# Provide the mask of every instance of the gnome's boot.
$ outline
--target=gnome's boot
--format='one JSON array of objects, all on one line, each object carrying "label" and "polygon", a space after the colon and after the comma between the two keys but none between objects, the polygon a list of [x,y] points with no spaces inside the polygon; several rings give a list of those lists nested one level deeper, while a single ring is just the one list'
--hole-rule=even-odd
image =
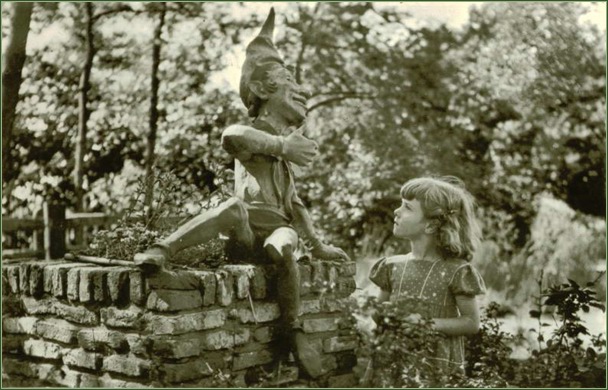
[{"label": "gnome's boot", "polygon": [[320,352],[314,348],[298,321],[298,322],[290,324],[282,324],[277,330],[275,341],[273,343],[276,349],[278,356],[278,362],[279,366],[286,362],[290,361],[291,354],[300,368],[311,378],[316,378],[323,374],[323,370],[321,356]]},{"label": "gnome's boot", "polygon": [[134,259],[134,263],[139,267],[148,269],[154,271],[162,269],[169,260],[170,256],[170,252],[169,247],[160,243],[154,244],[143,252],[135,254]]},{"label": "gnome's boot", "polygon": [[323,373],[323,369],[320,351],[317,351],[309,341],[307,336],[302,329],[298,327],[290,328],[290,343],[296,360],[309,376],[313,378],[319,377]]}]

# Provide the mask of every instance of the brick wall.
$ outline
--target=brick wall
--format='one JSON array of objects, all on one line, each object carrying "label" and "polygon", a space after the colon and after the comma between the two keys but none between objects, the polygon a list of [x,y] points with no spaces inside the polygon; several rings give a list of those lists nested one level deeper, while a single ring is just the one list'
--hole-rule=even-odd
[{"label": "brick wall", "polygon": [[[276,369],[276,347],[280,342],[275,335],[279,311],[276,301],[276,270],[271,266],[227,265],[212,271],[168,271],[146,278],[137,268],[100,266],[62,261],[32,261],[2,265],[2,372],[4,386],[135,387],[215,387],[252,386],[259,382],[262,374]],[[352,387],[356,382],[351,370],[356,363],[355,341],[341,324],[341,304],[354,290],[355,263],[308,262],[300,264],[303,329],[322,353],[325,374],[313,381],[301,374],[292,359],[281,364],[276,385],[304,387]]]}]

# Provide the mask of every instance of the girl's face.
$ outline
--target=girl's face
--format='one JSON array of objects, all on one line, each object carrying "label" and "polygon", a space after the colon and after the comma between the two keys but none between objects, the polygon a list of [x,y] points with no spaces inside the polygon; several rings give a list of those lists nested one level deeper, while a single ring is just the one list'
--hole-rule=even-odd
[{"label": "girl's face", "polygon": [[402,199],[402,205],[393,213],[395,214],[393,232],[395,236],[400,238],[415,239],[423,235],[428,221],[424,216],[420,202],[416,199],[410,200]]}]

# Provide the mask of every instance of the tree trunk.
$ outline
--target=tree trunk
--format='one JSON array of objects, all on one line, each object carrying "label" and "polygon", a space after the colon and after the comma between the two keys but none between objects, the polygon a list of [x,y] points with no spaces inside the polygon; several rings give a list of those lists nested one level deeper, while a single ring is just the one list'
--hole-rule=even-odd
[{"label": "tree trunk", "polygon": [[83,197],[84,199],[83,180],[84,170],[83,166],[84,162],[84,156],[86,149],[86,143],[87,123],[90,113],[87,106],[88,100],[88,92],[90,88],[90,78],[95,52],[93,30],[94,19],[93,18],[93,4],[90,2],[85,3],[86,16],[86,47],[85,60],[80,78],[79,89],[79,115],[77,139],[76,143],[74,176],[75,198],[75,211],[84,211]]},{"label": "tree trunk", "polygon": [[[302,84],[303,80],[302,79],[302,65],[309,41],[308,32],[312,31],[314,20],[320,9],[322,3],[317,2],[314,9],[313,14],[309,22],[305,31],[302,31],[301,47],[296,61],[295,70],[295,76],[297,84]],[[304,12],[301,6],[299,9],[300,16]]]},{"label": "tree trunk", "polygon": [[[12,9],[8,42],[4,53],[2,75],[2,166],[7,170],[10,153],[10,143],[15,115],[15,112],[19,97],[19,90],[22,80],[22,70],[26,56],[26,45],[33,6],[32,2],[11,3]],[[5,196],[10,200],[10,190]]]},{"label": "tree trunk", "polygon": [[147,139],[147,149],[145,165],[146,171],[146,187],[144,204],[147,210],[147,218],[149,223],[152,216],[153,211],[154,173],[155,147],[158,124],[158,97],[159,83],[158,70],[160,62],[160,55],[162,43],[161,38],[166,12],[166,3],[162,2],[160,5],[159,19],[154,34],[152,50],[151,92],[149,118],[149,131]]}]

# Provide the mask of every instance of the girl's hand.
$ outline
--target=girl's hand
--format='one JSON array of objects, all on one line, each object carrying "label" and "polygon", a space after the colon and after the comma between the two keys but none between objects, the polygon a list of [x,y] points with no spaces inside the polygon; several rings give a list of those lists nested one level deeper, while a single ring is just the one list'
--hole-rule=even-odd
[{"label": "girl's hand", "polygon": [[421,315],[417,313],[412,313],[404,318],[404,321],[410,323],[415,324],[419,324],[422,320],[422,315]]}]

